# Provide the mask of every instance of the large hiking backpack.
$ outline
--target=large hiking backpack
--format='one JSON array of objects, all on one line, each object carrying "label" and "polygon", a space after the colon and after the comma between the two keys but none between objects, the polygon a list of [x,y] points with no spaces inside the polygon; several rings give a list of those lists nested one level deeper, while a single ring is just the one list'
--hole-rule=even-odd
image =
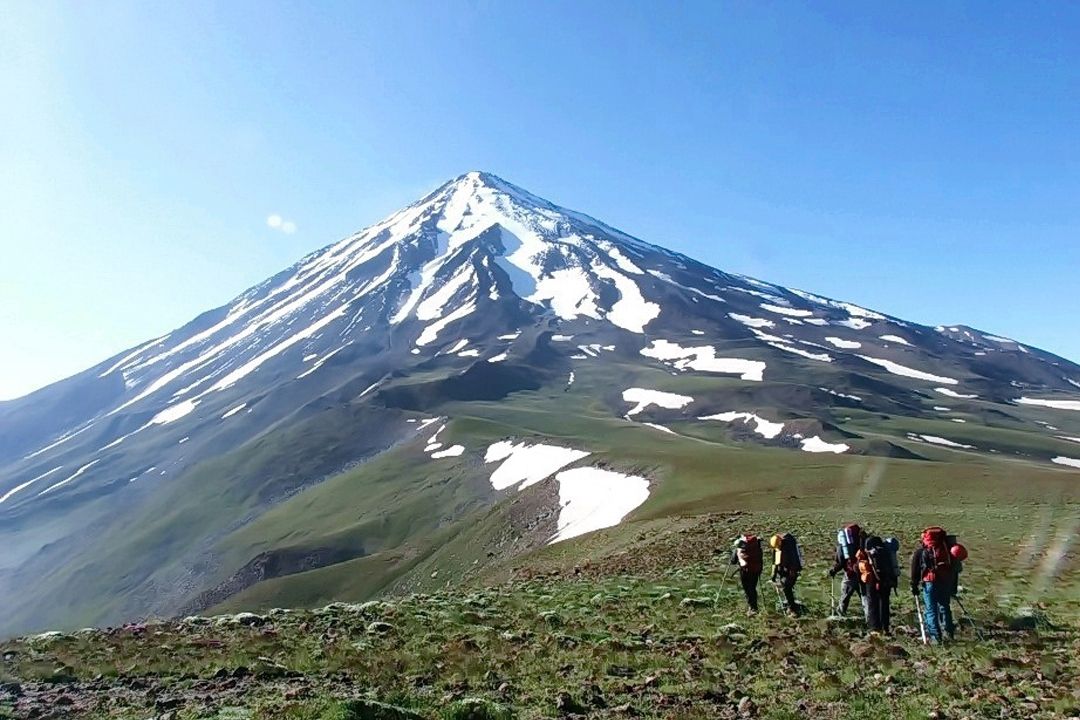
[{"label": "large hiking backpack", "polygon": [[739,543],[736,549],[736,556],[739,567],[749,573],[761,574],[763,566],[763,553],[761,539],[754,535],[745,535],[740,538]]},{"label": "large hiking backpack", "polygon": [[871,585],[878,589],[886,590],[894,587],[896,580],[896,565],[893,559],[892,550],[880,537],[875,535],[867,538],[861,552],[856,555],[859,559],[858,567],[861,581],[866,585]]},{"label": "large hiking backpack", "polygon": [[900,541],[895,537],[889,537],[884,540],[885,545],[890,554],[891,560],[895,573],[894,583],[898,586],[901,573],[901,566],[899,560]]},{"label": "large hiking backpack", "polygon": [[853,560],[858,549],[862,531],[859,525],[855,524],[849,524],[838,530],[837,535],[837,542],[841,557],[849,563]]},{"label": "large hiking backpack", "polygon": [[801,553],[795,536],[789,533],[784,533],[778,537],[777,541],[773,546],[776,551],[774,563],[790,575],[799,574],[803,567]]},{"label": "large hiking backpack", "polygon": [[950,545],[955,544],[955,536],[949,536],[943,528],[935,526],[925,529],[922,535],[923,574],[922,579],[926,582],[951,582],[955,575],[954,562],[950,550]]}]

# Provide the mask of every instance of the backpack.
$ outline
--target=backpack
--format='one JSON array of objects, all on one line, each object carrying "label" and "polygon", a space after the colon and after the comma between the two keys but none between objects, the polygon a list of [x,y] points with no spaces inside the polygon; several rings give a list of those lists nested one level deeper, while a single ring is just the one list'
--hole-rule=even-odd
[{"label": "backpack", "polygon": [[922,535],[922,579],[926,582],[951,582],[955,575],[950,548],[950,539],[955,545],[955,536],[949,536],[943,528],[935,526],[925,529]]},{"label": "backpack", "polygon": [[776,550],[775,564],[783,569],[790,575],[799,574],[803,568],[801,553],[797,542],[795,536],[789,533],[784,533],[780,538],[779,546]]},{"label": "backpack", "polygon": [[837,543],[840,551],[840,555],[844,560],[849,562],[853,560],[859,546],[859,541],[862,531],[859,525],[855,524],[849,524],[838,530],[837,535]]},{"label": "backpack", "polygon": [[745,535],[740,538],[740,541],[736,549],[736,555],[740,569],[750,573],[761,574],[763,565],[763,553],[761,540],[757,536],[751,535]]},{"label": "backpack", "polygon": [[899,578],[901,574],[901,566],[899,562],[898,556],[900,548],[900,541],[895,537],[889,537],[884,540],[885,545],[889,552],[891,561],[895,571],[895,581],[898,586],[899,583]]},{"label": "backpack", "polygon": [[893,559],[891,548],[878,536],[871,536],[865,541],[864,548],[857,552],[859,576],[863,584],[872,586],[878,589],[888,589],[894,587],[897,575],[896,564]]}]

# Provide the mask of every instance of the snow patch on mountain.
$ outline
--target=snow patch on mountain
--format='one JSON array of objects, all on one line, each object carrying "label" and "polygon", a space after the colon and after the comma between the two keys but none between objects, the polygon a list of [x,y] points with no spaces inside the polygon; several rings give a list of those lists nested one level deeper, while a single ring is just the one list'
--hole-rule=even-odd
[{"label": "snow patch on mountain", "polygon": [[858,402],[862,402],[862,397],[854,395],[842,393],[828,388],[823,387],[819,387],[819,389],[834,396]]},{"label": "snow patch on mountain", "polygon": [[622,397],[625,402],[637,404],[625,416],[630,417],[640,413],[653,404],[668,409],[680,409],[693,402],[693,397],[643,388],[634,387],[623,390]]},{"label": "snow patch on mountain", "polygon": [[1013,400],[1016,404],[1046,407],[1052,409],[1080,411],[1080,400],[1059,400],[1022,397]]},{"label": "snow patch on mountain", "polygon": [[704,346],[685,348],[666,340],[654,340],[649,346],[641,350],[639,354],[663,361],[669,361],[674,368],[680,370],[687,369],[724,374],[738,374],[742,380],[761,382],[766,368],[766,362],[736,358],[717,358],[714,346]]},{"label": "snow patch on mountain", "polygon": [[975,449],[975,446],[964,444],[937,436],[921,434],[912,434],[908,436],[928,443],[952,448],[967,449]]},{"label": "snow patch on mountain", "polygon": [[158,413],[150,420],[149,424],[156,425],[162,425],[174,422],[194,411],[199,401],[189,399],[180,402],[165,409]]},{"label": "snow patch on mountain", "polygon": [[589,455],[588,451],[581,451],[554,445],[542,444],[515,443],[508,441],[500,441],[489,446],[485,454],[484,463],[502,462],[489,478],[494,490],[501,490],[520,484],[519,491],[545,479],[564,467]]},{"label": "snow patch on mountain", "polygon": [[241,403],[241,404],[229,410],[222,415],[220,419],[226,419],[242,411],[247,407],[247,403]]},{"label": "snow patch on mountain", "polygon": [[649,498],[649,483],[645,478],[597,468],[583,467],[564,471],[557,474],[556,479],[559,485],[559,501],[560,509],[557,525],[558,530],[549,543],[554,543],[619,524],[629,513],[644,503]]},{"label": "snow patch on mountain", "polygon": [[465,449],[462,445],[454,445],[448,448],[447,449],[430,453],[430,457],[434,459],[440,459],[450,457],[457,457],[463,454]]},{"label": "snow patch on mountain", "polygon": [[751,328],[771,328],[775,327],[774,321],[766,319],[753,317],[736,313],[729,313],[729,317]]},{"label": "snow patch on mountain", "polygon": [[749,424],[754,423],[754,432],[767,439],[772,439],[778,436],[783,430],[785,424],[770,421],[755,414],[747,412],[730,411],[706,416],[700,416],[698,420],[714,420],[728,423],[741,420]]},{"label": "snow patch on mountain", "polygon": [[833,357],[826,353],[816,353],[799,348],[789,344],[786,340],[782,342],[772,341],[766,341],[766,344],[778,349],[807,358],[823,362],[833,362]]},{"label": "snow patch on mountain", "polygon": [[803,451],[814,453],[829,453],[840,454],[846,452],[850,449],[848,445],[843,443],[829,443],[818,436],[802,439],[800,444]]},{"label": "snow patch on mountain", "polygon": [[61,470],[63,465],[52,468],[52,469],[40,474],[33,478],[18,485],[7,491],[4,495],[0,496],[0,505],[16,494],[39,481]]},{"label": "snow patch on mountain", "polygon": [[770,312],[798,318],[813,316],[813,312],[808,310],[780,306],[767,303],[761,303],[760,307]]},{"label": "snow patch on mountain", "polygon": [[841,338],[831,336],[825,338],[826,341],[838,348],[845,349],[857,349],[863,347],[861,342],[845,340]]},{"label": "snow patch on mountain", "polygon": [[863,355],[858,355],[861,359],[884,368],[890,373],[906,377],[953,385],[958,384],[958,380],[951,378],[935,375],[905,366],[890,360]]},{"label": "snow patch on mountain", "polygon": [[100,461],[100,459],[95,459],[82,466],[74,473],[63,480],[50,486],[37,495],[42,496],[59,489],[75,480]]},{"label": "snow patch on mountain", "polygon": [[1076,459],[1063,456],[1058,456],[1053,458],[1052,457],[1052,462],[1058,464],[1076,468],[1080,468],[1080,459]]},{"label": "snow patch on mountain", "polygon": [[962,394],[947,388],[934,388],[935,392],[950,397],[958,399],[975,399],[979,396],[975,394]]},{"label": "snow patch on mountain", "polygon": [[911,343],[905,339],[899,336],[895,335],[888,334],[879,336],[881,340],[889,342],[893,342],[899,344],[907,346],[911,346]]}]

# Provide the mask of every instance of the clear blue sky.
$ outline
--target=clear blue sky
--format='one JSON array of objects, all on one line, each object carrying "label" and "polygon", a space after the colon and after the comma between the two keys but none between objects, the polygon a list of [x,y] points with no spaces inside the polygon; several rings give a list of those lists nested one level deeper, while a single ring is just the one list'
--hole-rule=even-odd
[{"label": "clear blue sky", "polygon": [[451,177],[471,169],[487,169],[560,204],[588,212],[637,236],[689,254],[718,267],[848,300],[928,324],[963,322],[1080,360],[1080,5],[1073,3],[882,3],[390,2],[53,3],[1,1],[0,38],[0,397],[14,397],[175,327],[318,248],[382,217]]}]

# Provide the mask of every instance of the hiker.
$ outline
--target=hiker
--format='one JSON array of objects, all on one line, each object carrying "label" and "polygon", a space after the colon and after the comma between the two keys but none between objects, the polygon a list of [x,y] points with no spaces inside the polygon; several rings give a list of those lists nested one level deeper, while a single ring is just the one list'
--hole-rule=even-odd
[{"label": "hiker", "polygon": [[849,524],[839,530],[837,534],[837,545],[834,565],[827,573],[830,578],[834,578],[839,572],[844,571],[844,578],[841,588],[841,596],[838,606],[829,610],[841,617],[846,615],[851,598],[857,593],[861,594],[862,590],[855,559],[856,552],[862,545],[864,533],[858,524]]},{"label": "hiker", "polygon": [[801,555],[795,536],[787,532],[782,535],[773,535],[770,539],[770,546],[774,551],[774,562],[772,574],[772,582],[781,588],[787,613],[795,617],[800,613],[794,595],[794,588],[803,566]]},{"label": "hiker", "polygon": [[763,568],[763,555],[761,539],[756,536],[743,534],[735,542],[730,561],[730,565],[737,565],[743,590],[748,604],[747,616],[754,615],[758,610],[758,584]]},{"label": "hiker", "polygon": [[872,633],[890,634],[891,605],[891,595],[896,585],[896,574],[891,547],[877,535],[870,535],[865,540],[863,545],[856,553],[856,564],[865,599],[865,607],[868,630]]},{"label": "hiker", "polygon": [[924,530],[920,543],[912,555],[910,573],[911,590],[918,603],[921,588],[925,621],[925,632],[931,643],[941,643],[944,634],[951,641],[955,636],[955,625],[950,601],[958,589],[958,577],[961,566],[959,558],[967,558],[967,550],[957,543],[955,536],[948,535],[943,528],[934,526]]}]

